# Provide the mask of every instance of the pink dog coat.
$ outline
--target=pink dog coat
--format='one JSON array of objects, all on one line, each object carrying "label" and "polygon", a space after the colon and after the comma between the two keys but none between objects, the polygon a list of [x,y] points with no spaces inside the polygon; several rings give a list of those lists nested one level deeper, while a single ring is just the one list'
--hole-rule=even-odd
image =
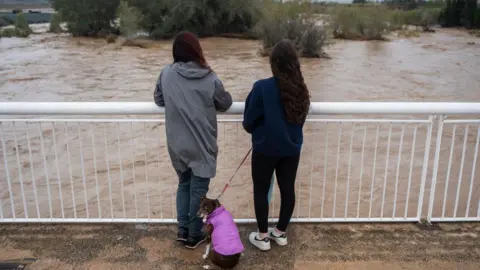
[{"label": "pink dog coat", "polygon": [[233,255],[238,254],[244,251],[244,247],[241,241],[239,232],[231,214],[222,206],[220,206],[211,213],[207,218],[206,224],[211,224],[214,228],[212,235],[212,243],[214,250],[218,253],[222,255]]}]

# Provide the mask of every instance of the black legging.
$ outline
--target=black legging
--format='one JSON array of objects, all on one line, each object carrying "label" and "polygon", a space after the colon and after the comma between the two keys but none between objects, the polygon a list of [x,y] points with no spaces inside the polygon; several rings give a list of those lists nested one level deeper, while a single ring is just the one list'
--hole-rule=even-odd
[{"label": "black legging", "polygon": [[268,233],[268,217],[269,213],[268,194],[270,188],[271,180],[274,171],[275,171],[281,195],[281,204],[279,221],[276,228],[281,231],[286,231],[294,210],[295,204],[295,182],[300,156],[300,154],[289,157],[278,157],[266,156],[253,150],[252,159],[252,177],[254,185],[254,201],[255,211],[259,232],[264,233]]}]

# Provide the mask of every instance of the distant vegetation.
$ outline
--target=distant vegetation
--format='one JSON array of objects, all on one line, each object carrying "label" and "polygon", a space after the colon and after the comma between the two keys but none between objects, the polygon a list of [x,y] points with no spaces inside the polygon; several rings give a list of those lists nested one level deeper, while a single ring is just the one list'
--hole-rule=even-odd
[{"label": "distant vegetation", "polygon": [[[28,11],[27,10],[24,14],[25,19],[26,19],[29,24],[44,23],[48,23],[51,19],[52,14],[46,13],[28,13]],[[9,25],[14,24],[15,19],[17,14],[15,14],[11,12],[0,12],[0,27],[6,26]]]},{"label": "distant vegetation", "polygon": [[354,7],[340,6],[332,11],[332,20],[331,25],[333,32],[333,37],[343,39],[368,40],[384,40],[384,34],[388,32],[389,28],[388,9],[384,6],[364,6]]},{"label": "distant vegetation", "polygon": [[[278,23],[292,30],[288,32],[274,33],[281,38],[289,37],[294,38],[301,55],[313,57],[321,55],[321,50],[326,38],[325,30],[301,14],[305,9],[307,1],[296,1],[289,4],[280,4],[272,0],[162,0],[85,0],[81,1],[71,0],[52,0],[52,4],[67,24],[68,31],[75,36],[94,36],[107,37],[112,42],[112,35],[121,34],[129,39],[142,31],[153,39],[169,39],[182,30],[192,31],[201,37],[224,35],[249,38],[263,38],[264,35],[273,34],[272,23]],[[285,11],[291,14],[288,20],[284,17],[283,21],[279,21],[278,14]],[[267,49],[272,46],[270,40],[263,45]],[[280,13],[273,15],[267,5]]]},{"label": "distant vegetation", "polygon": [[117,9],[120,3],[120,0],[84,0],[80,1],[76,0],[52,0],[52,5],[56,11],[60,14],[61,18],[67,23],[67,28],[70,33],[75,36],[106,36],[110,33],[114,32],[118,33],[118,29],[114,25],[114,20],[116,19]]},{"label": "distant vegetation", "polygon": [[1,29],[0,34],[1,37],[27,37],[33,32],[31,28],[30,28],[26,19],[23,13],[18,13],[15,20],[15,24],[13,28],[7,28]]},{"label": "distant vegetation", "polygon": [[47,5],[49,4],[49,0],[0,0],[0,4],[7,5],[24,5],[41,4]]},{"label": "distant vegetation", "polygon": [[224,33],[248,33],[255,25],[261,17],[261,1],[255,0],[148,0],[128,0],[128,3],[139,10],[143,15],[140,24],[141,28],[153,38],[158,39],[170,38],[180,31],[185,30],[191,31],[202,37],[212,36]]},{"label": "distant vegetation", "polygon": [[471,29],[476,28],[480,28],[480,6],[476,0],[446,0],[446,3],[440,15],[440,19],[442,26],[447,27],[465,27]]},{"label": "distant vegetation", "polygon": [[[359,0],[355,0],[350,4],[312,2],[308,0],[279,1],[274,0],[96,0],[51,0],[52,7],[60,14],[52,26],[59,25],[60,16],[66,24],[68,32],[75,36],[108,37],[109,42],[114,42],[117,35],[125,36],[129,40],[136,38],[140,33],[154,39],[169,39],[179,32],[185,30],[192,31],[201,37],[218,36],[226,36],[261,39],[263,43],[262,53],[267,55],[274,44],[284,38],[293,40],[300,54],[307,57],[316,57],[324,55],[323,48],[330,38],[365,40],[384,40],[390,31],[402,30],[412,25],[427,31],[434,31],[433,26],[440,24],[445,27],[455,27],[480,28],[480,11],[477,0],[449,0],[444,1],[400,0],[387,0],[379,4]],[[0,19],[0,24],[7,24],[13,21],[10,17]],[[55,27],[57,32],[62,28]]]},{"label": "distant vegetation", "polygon": [[0,0],[0,8],[20,7],[45,7],[50,5],[49,0]]},{"label": "distant vegetation", "polygon": [[[143,32],[155,39],[163,39],[170,38],[180,31],[185,30],[191,31],[202,37],[230,34],[228,35],[263,38],[258,37],[258,33],[263,33],[273,27],[273,23],[289,26],[295,25],[310,28],[315,28],[316,37],[319,33],[318,27],[306,27],[316,18],[311,14],[324,14],[324,25],[331,25],[334,37],[352,39],[383,39],[383,35],[392,29],[400,28],[405,24],[412,24],[428,28],[437,23],[441,4],[414,0],[388,0],[382,5],[369,4],[362,0],[355,0],[353,5],[344,5],[333,3],[321,3],[304,0],[282,1],[270,0],[123,0],[85,0],[81,1],[71,0],[52,0],[52,5],[62,16],[65,20],[70,33],[77,36],[105,36],[112,33],[131,36],[133,32]],[[120,18],[119,23],[115,23],[116,18]],[[271,15],[273,13],[281,14],[282,16]]]},{"label": "distant vegetation", "polygon": [[62,27],[61,26],[61,19],[60,14],[56,13],[52,15],[52,18],[50,22],[49,31],[51,33],[62,33],[63,31]]}]

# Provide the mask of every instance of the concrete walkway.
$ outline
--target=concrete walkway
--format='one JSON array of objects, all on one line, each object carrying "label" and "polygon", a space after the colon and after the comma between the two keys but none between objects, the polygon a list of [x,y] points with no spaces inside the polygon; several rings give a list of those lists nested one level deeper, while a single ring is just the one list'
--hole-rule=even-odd
[{"label": "concrete walkway", "polygon": [[[413,224],[348,224],[316,225],[300,224],[291,226],[289,233],[290,246],[282,248],[274,246],[270,252],[262,253],[252,248],[246,241],[248,233],[253,230],[254,226],[241,226],[240,230],[246,247],[245,255],[236,269],[366,269],[370,270],[383,269],[393,270],[400,269],[430,269],[434,270],[447,269],[480,269],[480,224],[446,224],[428,228],[423,228]],[[204,262],[201,258],[204,246],[194,251],[186,250],[175,242],[176,231],[174,226],[151,225],[146,229],[138,229],[132,225],[0,225],[0,261],[28,258],[36,258],[37,262],[28,265],[27,269],[177,269],[201,269]]]}]

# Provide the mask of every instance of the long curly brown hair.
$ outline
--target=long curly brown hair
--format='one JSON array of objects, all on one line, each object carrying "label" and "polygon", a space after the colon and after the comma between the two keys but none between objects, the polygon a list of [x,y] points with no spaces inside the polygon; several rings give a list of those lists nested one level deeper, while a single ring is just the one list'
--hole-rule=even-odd
[{"label": "long curly brown hair", "polygon": [[282,40],[274,46],[273,50],[270,57],[270,63],[272,72],[280,92],[281,99],[283,103],[285,110],[287,122],[294,124],[300,124],[304,122],[308,114],[310,106],[310,95],[302,74],[299,59],[296,50],[293,44],[287,40]]}]

